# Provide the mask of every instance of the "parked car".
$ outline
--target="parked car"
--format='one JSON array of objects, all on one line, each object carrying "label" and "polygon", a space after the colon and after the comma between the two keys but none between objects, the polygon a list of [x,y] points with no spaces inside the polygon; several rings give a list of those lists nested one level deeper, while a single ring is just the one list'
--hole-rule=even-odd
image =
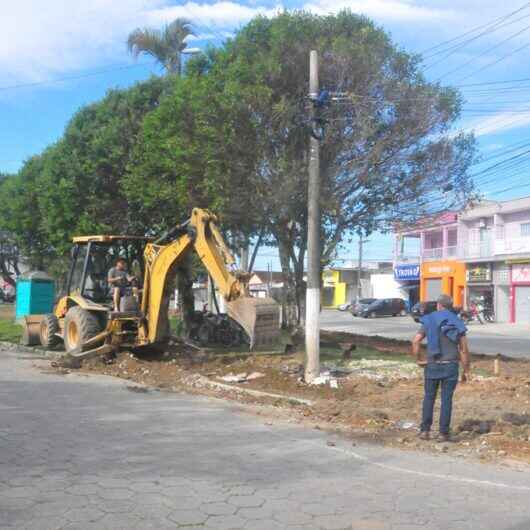
[{"label": "parked car", "polygon": [[353,316],[359,316],[363,309],[373,303],[378,299],[375,298],[362,298],[357,301],[357,302],[351,304],[350,311]]},{"label": "parked car", "polygon": [[347,311],[351,308],[352,304],[350,303],[344,303],[346,304],[341,304],[336,308],[340,311]]},{"label": "parked car", "polygon": [[414,305],[411,310],[410,314],[414,321],[419,323],[421,317],[432,312],[436,311],[437,303],[436,301],[428,301],[424,302],[419,302]]},{"label": "parked car", "polygon": [[360,316],[367,318],[374,318],[378,316],[392,316],[403,315],[407,314],[405,301],[403,299],[395,298],[389,298],[385,299],[379,299],[367,306],[360,312]]},{"label": "parked car", "polygon": [[[425,315],[433,312],[437,310],[437,301],[427,301],[425,302],[419,302],[414,305],[411,310],[410,314],[414,321],[419,323],[421,317]],[[466,322],[467,322],[473,318],[467,313],[470,313],[465,311],[460,307],[456,306],[451,309],[455,314],[459,316]]]}]

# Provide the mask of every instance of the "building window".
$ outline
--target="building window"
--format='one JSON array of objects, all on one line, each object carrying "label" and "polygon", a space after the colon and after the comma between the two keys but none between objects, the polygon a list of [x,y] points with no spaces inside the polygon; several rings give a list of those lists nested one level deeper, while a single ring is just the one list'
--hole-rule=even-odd
[{"label": "building window", "polygon": [[530,223],[528,222],[526,223],[521,223],[520,228],[521,226],[521,237],[530,237]]}]

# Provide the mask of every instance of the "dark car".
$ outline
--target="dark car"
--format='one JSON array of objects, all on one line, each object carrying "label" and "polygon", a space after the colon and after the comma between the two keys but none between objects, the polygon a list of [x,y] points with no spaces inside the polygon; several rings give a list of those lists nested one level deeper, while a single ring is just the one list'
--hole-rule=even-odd
[{"label": "dark car", "polygon": [[420,322],[420,318],[425,315],[436,311],[437,305],[437,301],[428,301],[424,302],[419,302],[415,304],[412,308],[410,313],[415,322]]},{"label": "dark car", "polygon": [[360,316],[360,315],[364,308],[368,307],[371,304],[378,300],[375,298],[362,298],[357,302],[352,303],[351,308],[350,306],[350,311],[353,316]]},{"label": "dark car", "polygon": [[390,316],[405,315],[407,311],[405,302],[403,299],[395,298],[388,298],[384,299],[379,299],[367,306],[360,312],[360,316],[367,318],[374,318],[378,316]]}]

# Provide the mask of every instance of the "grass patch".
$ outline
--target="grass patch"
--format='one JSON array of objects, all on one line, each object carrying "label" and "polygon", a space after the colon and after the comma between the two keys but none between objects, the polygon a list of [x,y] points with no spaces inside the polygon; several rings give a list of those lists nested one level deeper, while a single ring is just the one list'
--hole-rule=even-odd
[{"label": "grass patch", "polygon": [[0,341],[3,341],[15,343],[19,343],[22,335],[22,326],[14,323],[12,319],[0,319]]}]

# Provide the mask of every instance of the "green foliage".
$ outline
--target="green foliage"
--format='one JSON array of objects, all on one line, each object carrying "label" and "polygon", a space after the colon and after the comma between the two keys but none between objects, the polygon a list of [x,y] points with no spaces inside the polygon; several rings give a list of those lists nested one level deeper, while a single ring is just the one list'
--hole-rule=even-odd
[{"label": "green foliage", "polygon": [[[0,230],[11,231],[26,254],[44,259],[65,255],[72,235],[96,232],[156,233],[188,217],[191,208],[198,206],[214,210],[233,238],[247,241],[261,231],[278,246],[287,283],[299,301],[303,292],[303,271],[307,243],[306,211],[309,140],[314,123],[309,122],[308,79],[309,50],[319,50],[321,85],[325,90],[349,95],[321,110],[325,132],[321,145],[323,262],[331,259],[341,241],[351,233],[384,229],[397,220],[406,221],[450,207],[462,206],[473,191],[467,171],[476,156],[473,136],[453,134],[452,128],[459,115],[462,100],[456,90],[427,82],[419,69],[419,59],[394,45],[387,33],[366,18],[345,11],[335,15],[319,16],[303,12],[285,12],[274,18],[256,17],[223,47],[190,60],[186,79],[173,76],[152,79],[126,90],[113,90],[101,101],[81,109],[70,122],[63,137],[40,156],[31,158],[17,175],[5,178],[0,185],[0,199],[6,206],[0,213]],[[177,55],[182,51],[182,29],[189,31],[186,21],[155,35],[140,29],[130,35],[129,48],[134,54],[151,53],[171,72],[175,71]]]},{"label": "green foliage", "polygon": [[248,193],[251,179],[256,172],[257,129],[249,116],[245,99],[250,96],[245,88],[235,83],[219,85],[213,77],[190,77],[176,81],[173,92],[160,103],[159,107],[146,117],[141,136],[136,146],[133,161],[123,182],[127,198],[134,206],[135,214],[159,230],[164,229],[188,217],[191,209],[196,206],[210,209],[222,217],[224,227],[250,233],[254,231],[256,220],[251,211],[256,198]]},{"label": "green foliage", "polygon": [[18,174],[6,177],[0,184],[0,203],[2,207],[0,211],[0,230],[8,234],[13,241],[19,248],[32,268],[41,268],[50,254],[45,232],[42,227],[42,218],[38,206],[38,197],[37,182],[43,170],[43,160],[46,155],[31,157],[24,165]]},{"label": "green foliage", "polygon": [[[259,17],[250,22],[223,48],[189,62],[187,79],[175,84],[174,92],[146,120],[135,163],[127,177],[127,195],[144,215],[162,222],[198,203],[222,211],[224,223],[249,235],[256,232],[255,227],[264,226],[279,248],[282,267],[294,297],[300,300],[303,290],[304,261],[307,244],[306,219],[308,159],[310,131],[308,91],[309,50],[316,49],[320,56],[320,81],[323,89],[350,96],[321,110],[326,129],[321,151],[321,189],[323,262],[332,259],[337,247],[348,234],[386,228],[397,220],[409,220],[454,206],[462,205],[473,189],[467,171],[476,156],[473,136],[448,135],[460,112],[461,100],[457,91],[427,82],[418,68],[419,60],[395,46],[387,34],[366,18],[345,11],[337,15],[319,16],[303,12],[283,13],[273,18]],[[146,194],[134,193],[142,181],[150,183]]]},{"label": "green foliage", "polygon": [[[166,78],[153,78],[147,82],[139,83],[126,90],[111,90],[104,99],[81,109],[68,124],[62,138],[43,152],[27,161],[17,175],[4,179],[0,186],[0,200],[3,206],[0,212],[0,229],[11,233],[32,267],[52,269],[59,273],[64,272],[65,260],[60,259],[69,252],[72,236],[94,233],[145,233],[146,227],[141,225],[132,211],[122,191],[121,180],[125,173],[145,115],[157,106],[169,84]],[[57,258],[61,263],[55,265]]]},{"label": "green foliage", "polygon": [[106,233],[132,233],[137,230],[143,231],[144,227],[139,226],[121,189],[121,180],[131,159],[132,151],[145,115],[157,105],[167,84],[164,79],[154,78],[147,82],[138,84],[128,90],[113,90],[100,102],[85,107],[75,115],[68,126],[62,139],[49,152],[39,184],[39,205],[46,214],[44,225],[50,242],[58,253],[63,253],[69,245],[68,241],[73,234]]}]

